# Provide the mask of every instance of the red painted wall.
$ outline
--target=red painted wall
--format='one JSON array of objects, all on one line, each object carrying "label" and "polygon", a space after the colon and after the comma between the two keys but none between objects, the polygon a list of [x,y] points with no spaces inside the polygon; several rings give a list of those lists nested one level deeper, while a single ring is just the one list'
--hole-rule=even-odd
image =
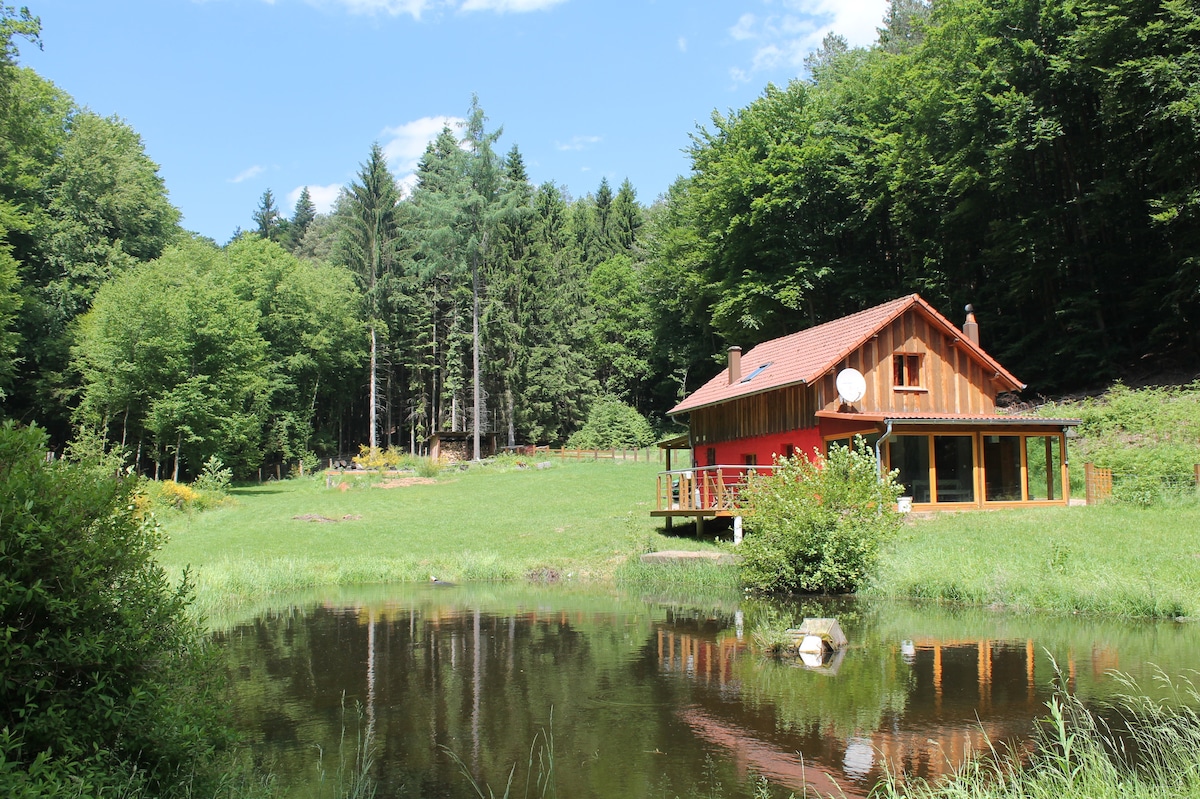
[{"label": "red painted wall", "polygon": [[[769,435],[719,443],[712,446],[696,448],[693,454],[696,466],[701,467],[710,465],[738,465],[745,464],[747,455],[755,456],[757,465],[771,465],[774,454],[787,455],[787,445],[792,445],[796,453],[811,454],[814,449],[824,452],[820,429],[816,426],[807,428]],[[709,455],[710,449],[715,451],[715,459],[710,462]]]}]

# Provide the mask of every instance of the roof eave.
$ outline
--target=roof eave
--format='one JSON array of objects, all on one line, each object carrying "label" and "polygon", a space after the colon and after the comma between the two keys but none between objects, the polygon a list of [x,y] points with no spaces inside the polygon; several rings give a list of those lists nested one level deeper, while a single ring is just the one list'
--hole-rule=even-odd
[{"label": "roof eave", "polygon": [[730,397],[720,398],[686,408],[680,407],[685,404],[686,400],[667,412],[668,417],[722,404],[774,391],[809,384],[804,380],[790,382],[767,386],[750,392],[740,393]]}]

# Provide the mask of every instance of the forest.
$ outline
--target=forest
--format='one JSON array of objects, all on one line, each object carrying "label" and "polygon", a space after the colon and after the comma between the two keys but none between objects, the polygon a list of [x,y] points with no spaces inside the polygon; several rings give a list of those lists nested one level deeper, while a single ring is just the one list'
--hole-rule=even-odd
[{"label": "forest", "polygon": [[666,433],[669,408],[721,368],[727,346],[746,346],[916,291],[958,324],[967,302],[975,306],[985,347],[1040,396],[1093,389],[1117,378],[1172,368],[1195,373],[1200,337],[1200,8],[1184,0],[893,0],[872,47],[852,48],[832,33],[789,86],[769,86],[746,108],[717,113],[691,134],[691,172],[648,203],[628,180],[573,197],[557,182],[531,183],[518,145],[505,143],[473,97],[462,129],[444,129],[423,154],[412,191],[403,192],[378,145],[363,144],[364,158],[330,214],[319,214],[305,191],[293,209],[280,209],[270,190],[224,244],[188,232],[137,132],[119,118],[97,115],[19,62],[19,46],[37,46],[42,32],[36,16],[4,6],[0,21],[0,412],[47,429],[55,446],[115,450],[145,475],[191,477],[214,455],[243,477],[265,464],[310,462],[372,446],[419,450],[433,431],[480,429],[504,444],[567,443],[595,408],[624,402]]}]

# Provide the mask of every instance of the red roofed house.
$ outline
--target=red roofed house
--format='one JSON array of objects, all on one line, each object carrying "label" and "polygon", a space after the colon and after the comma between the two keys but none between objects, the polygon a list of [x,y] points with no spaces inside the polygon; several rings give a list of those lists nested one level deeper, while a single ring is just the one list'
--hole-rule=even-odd
[{"label": "red roofed house", "polygon": [[745,354],[731,346],[727,368],[668,412],[688,419],[692,468],[667,472],[660,478],[658,507],[652,515],[663,516],[737,516],[736,495],[748,466],[769,467],[775,456],[826,451],[832,442],[846,443],[861,434],[880,456],[884,468],[896,469],[915,510],[961,509],[1018,505],[1064,505],[1070,499],[1064,434],[1078,421],[1005,415],[996,411],[996,396],[1025,386],[978,345],[978,328],[971,313],[961,331],[916,293],[821,325],[756,345]]}]

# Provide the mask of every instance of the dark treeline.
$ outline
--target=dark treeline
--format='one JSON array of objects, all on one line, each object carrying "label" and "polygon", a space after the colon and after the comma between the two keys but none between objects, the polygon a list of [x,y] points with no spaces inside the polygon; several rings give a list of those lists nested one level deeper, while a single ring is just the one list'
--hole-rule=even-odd
[{"label": "dark treeline", "polygon": [[807,60],[809,78],[768,90],[747,108],[719,115],[692,136],[692,172],[647,208],[628,181],[574,199],[555,183],[531,184],[517,145],[503,152],[477,100],[461,130],[446,129],[427,149],[406,195],[374,145],[330,214],[318,214],[306,190],[288,217],[270,190],[225,246],[187,233],[137,135],[119,119],[98,117],[16,61],[15,40],[38,40],[37,20],[5,11],[0,75],[0,388],[6,415],[45,425],[58,443],[72,438],[122,451],[147,474],[192,476],[214,454],[245,476],[261,465],[355,452],[360,445],[419,449],[432,431],[479,429],[504,444],[567,442],[602,397],[628,403],[663,429],[665,410],[719,369],[726,345],[748,345],[917,290],[956,322],[968,301],[977,307],[986,347],[1040,393],[1093,386],[1142,362],[1195,364],[1200,306],[1200,16],[1194,3],[1178,1],[894,0],[874,47],[851,50],[835,35]]},{"label": "dark treeline", "polygon": [[854,50],[833,35],[807,60],[812,79],[770,88],[747,109],[713,117],[711,128],[693,136],[693,175],[674,186],[667,200],[671,218],[654,247],[659,291],[676,291],[682,325],[674,337],[699,343],[708,331],[744,346],[916,290],[959,324],[968,301],[978,310],[986,347],[1025,381],[1042,392],[1095,386],[1142,362],[1195,364],[1200,306],[1200,225],[1200,11],[1191,0],[893,0],[875,47]]}]

